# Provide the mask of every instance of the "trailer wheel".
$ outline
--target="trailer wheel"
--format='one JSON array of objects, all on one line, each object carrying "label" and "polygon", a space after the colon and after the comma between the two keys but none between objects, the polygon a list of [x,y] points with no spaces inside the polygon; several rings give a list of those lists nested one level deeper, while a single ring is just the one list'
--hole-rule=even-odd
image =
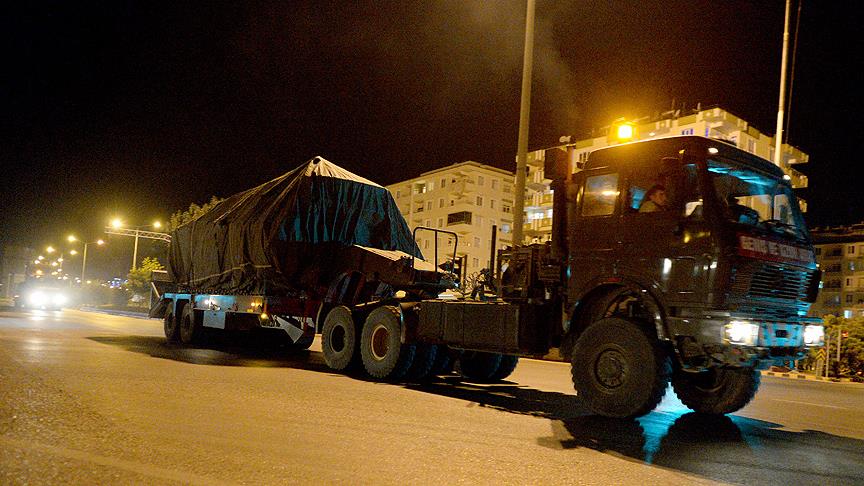
[{"label": "trailer wheel", "polygon": [[492,376],[490,381],[500,381],[509,377],[515,369],[519,361],[519,357],[511,355],[502,355],[500,363],[498,368]]},{"label": "trailer wheel", "polygon": [[196,318],[193,305],[190,303],[184,306],[180,322],[179,329],[180,341],[184,344],[188,345],[197,343],[200,339],[202,332],[202,325]]},{"label": "trailer wheel", "polygon": [[462,375],[469,380],[479,382],[488,382],[492,381],[501,364],[502,358],[502,354],[473,351],[465,351],[460,358],[460,370]]},{"label": "trailer wheel", "polygon": [[435,359],[429,373],[430,376],[445,375],[452,374],[454,361],[451,356],[451,351],[449,347],[445,345],[437,345],[437,347]]},{"label": "trailer wheel", "polygon": [[416,346],[415,353],[412,364],[405,377],[406,381],[420,381],[429,376],[436,359],[437,353],[437,345],[421,344]]},{"label": "trailer wheel", "polygon": [[713,368],[707,371],[695,373],[678,370],[672,375],[672,384],[676,394],[686,406],[699,413],[720,415],[734,412],[742,408],[750,402],[759,388],[761,376],[759,372],[752,368]]},{"label": "trailer wheel", "polygon": [[357,332],[350,308],[343,306],[333,307],[327,314],[322,329],[321,346],[326,364],[333,370],[342,371],[347,369],[357,362]]},{"label": "trailer wheel", "polygon": [[618,418],[642,416],[655,408],[665,393],[671,374],[671,362],[668,355],[661,347],[656,338],[643,327],[629,320],[612,317],[598,320],[584,331],[575,344],[572,353],[571,370],[572,378],[577,394],[588,409],[599,415]]},{"label": "trailer wheel", "polygon": [[167,311],[163,319],[163,327],[164,333],[168,343],[176,343],[179,339],[179,327],[176,318],[172,311]]},{"label": "trailer wheel", "polygon": [[400,308],[393,306],[381,306],[371,312],[365,321],[361,335],[360,344],[361,355],[364,366],[369,375],[375,378],[393,380],[398,380],[404,377],[410,368],[415,354],[415,346],[401,343],[402,326],[400,316]]}]

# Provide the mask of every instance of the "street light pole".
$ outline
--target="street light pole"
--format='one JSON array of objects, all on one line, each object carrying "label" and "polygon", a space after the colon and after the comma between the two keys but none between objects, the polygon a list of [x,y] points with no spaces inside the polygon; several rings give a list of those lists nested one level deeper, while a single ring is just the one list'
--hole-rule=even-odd
[{"label": "street light pole", "polygon": [[132,270],[136,270],[137,259],[138,243],[139,233],[139,229],[135,228],[135,232],[134,249],[133,253]]},{"label": "street light pole", "polygon": [[782,159],[782,152],[781,154],[783,131],[783,124],[785,107],[786,87],[787,56],[789,36],[790,0],[786,0],[784,29],[783,40],[783,47],[781,59],[781,71],[780,86],[775,143],[774,164],[780,167]]},{"label": "street light pole", "polygon": [[523,74],[521,90],[520,118],[517,153],[517,162],[515,178],[515,189],[513,235],[513,245],[523,245],[524,201],[526,178],[528,137],[529,131],[532,74],[533,66],[534,20],[535,0],[527,0],[525,38],[525,42],[523,58]]}]

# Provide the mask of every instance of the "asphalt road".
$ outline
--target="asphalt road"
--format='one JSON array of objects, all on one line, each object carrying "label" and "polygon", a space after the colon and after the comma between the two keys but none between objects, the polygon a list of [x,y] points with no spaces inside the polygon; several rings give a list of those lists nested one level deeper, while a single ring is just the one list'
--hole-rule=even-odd
[{"label": "asphalt road", "polygon": [[765,377],[758,397],[737,415],[709,420],[688,412],[670,393],[657,410],[636,421],[616,421],[589,416],[582,410],[570,384],[567,364],[523,359],[509,383],[486,386],[461,383],[453,377],[424,386],[384,384],[328,371],[315,344],[311,351],[290,355],[278,350],[217,345],[189,350],[165,344],[159,321],[73,311],[24,313],[0,312],[0,483],[5,484],[309,484],[700,484],[720,482],[747,484],[864,484],[864,386]]}]

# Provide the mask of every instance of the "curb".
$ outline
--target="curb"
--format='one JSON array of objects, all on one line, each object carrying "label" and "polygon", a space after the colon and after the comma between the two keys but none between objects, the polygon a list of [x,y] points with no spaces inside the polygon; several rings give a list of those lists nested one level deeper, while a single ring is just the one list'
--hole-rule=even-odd
[{"label": "curb", "polygon": [[761,371],[761,374],[768,376],[791,379],[828,382],[839,383],[853,383],[847,378],[835,378],[818,376],[793,372],[783,372]]},{"label": "curb", "polygon": [[105,309],[101,309],[90,307],[80,307],[79,310],[84,312],[88,312],[99,313],[118,316],[129,317],[144,319],[150,319],[147,313],[140,312],[124,311]]}]

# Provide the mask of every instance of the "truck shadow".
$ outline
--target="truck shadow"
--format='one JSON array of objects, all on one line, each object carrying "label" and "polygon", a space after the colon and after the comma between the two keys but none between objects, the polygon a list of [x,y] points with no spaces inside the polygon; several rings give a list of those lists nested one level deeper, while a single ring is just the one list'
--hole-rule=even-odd
[{"label": "truck shadow", "polygon": [[564,451],[577,448],[586,448],[644,463],[700,476],[712,480],[743,484],[864,484],[864,469],[860,460],[864,455],[864,441],[811,430],[796,432],[784,430],[781,424],[737,416],[708,416],[691,412],[678,401],[671,389],[656,410],[640,418],[627,420],[611,419],[590,415],[580,404],[577,396],[526,388],[513,384],[475,385],[462,382],[455,378],[446,378],[444,382],[406,386],[417,391],[459,399],[504,412],[547,418],[551,421],[551,435],[537,439],[538,445]]},{"label": "truck shadow", "polygon": [[[864,454],[864,441],[811,430],[797,432],[782,430],[784,425],[738,416],[705,416],[691,412],[678,401],[671,389],[656,410],[638,419],[618,420],[590,415],[575,395],[538,390],[507,382],[487,385],[469,383],[456,376],[447,376],[429,382],[400,385],[417,392],[452,398],[503,412],[544,418],[550,421],[550,435],[536,439],[539,446],[563,451],[585,448],[643,463],[700,476],[711,480],[743,484],[864,484],[864,469],[860,465]],[[238,367],[282,367],[337,374],[328,368],[319,352],[291,351],[274,346],[231,345],[214,342],[191,348],[166,344],[164,338],[153,336],[99,336],[88,339],[150,356],[194,364]],[[348,375],[357,379],[369,380],[357,371]]]}]

